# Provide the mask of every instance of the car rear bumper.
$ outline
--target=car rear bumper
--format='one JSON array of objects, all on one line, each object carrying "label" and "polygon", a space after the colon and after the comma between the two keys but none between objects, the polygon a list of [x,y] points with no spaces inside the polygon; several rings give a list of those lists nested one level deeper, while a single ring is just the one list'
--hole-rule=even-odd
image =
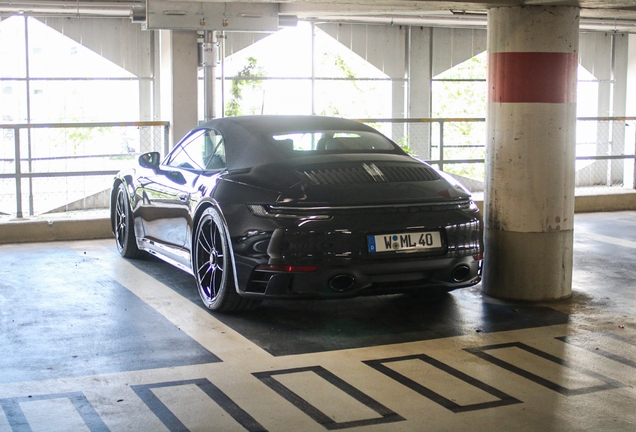
[{"label": "car rear bumper", "polygon": [[[250,232],[259,233],[249,237],[242,234],[246,230],[235,232],[232,238],[238,279],[239,293],[246,296],[281,298],[314,297],[335,298],[369,294],[384,294],[431,288],[454,289],[474,285],[480,281],[480,261],[483,250],[481,222],[477,213],[466,210],[449,210],[429,211],[416,206],[403,208],[353,209],[335,211],[326,219],[289,220],[285,225],[277,218],[278,226],[273,229],[263,226]],[[371,239],[403,238],[419,239],[427,233],[432,233],[441,240],[438,246],[405,250],[400,247],[387,249],[382,248],[374,249]],[[259,216],[258,221],[274,221],[269,218]]]},{"label": "car rear bumper", "polygon": [[412,291],[425,291],[432,288],[450,290],[477,284],[481,280],[480,271],[480,262],[472,257],[445,258],[422,260],[415,259],[397,262],[369,262],[345,265],[293,266],[274,268],[264,266],[255,268],[245,289],[241,294],[251,297],[264,298],[337,298],[364,295],[373,295],[388,294]]}]

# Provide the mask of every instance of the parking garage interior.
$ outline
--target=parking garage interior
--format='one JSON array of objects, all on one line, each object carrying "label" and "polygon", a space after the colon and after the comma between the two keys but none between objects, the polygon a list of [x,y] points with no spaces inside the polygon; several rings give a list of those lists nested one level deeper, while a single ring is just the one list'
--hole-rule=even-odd
[{"label": "parking garage interior", "polygon": [[[634,259],[636,215],[634,167],[636,58],[636,2],[436,2],[268,3],[151,1],[145,3],[84,1],[71,4],[34,0],[0,5],[2,148],[0,239],[0,430],[320,431],[325,430],[414,431],[499,430],[636,431],[636,308]],[[119,165],[148,150],[167,151],[198,122],[227,115],[234,83],[258,83],[243,86],[242,114],[328,114],[358,119],[377,128],[415,154],[464,181],[480,204],[486,226],[486,275],[481,284],[442,295],[393,295],[334,300],[266,300],[257,309],[237,314],[212,313],[201,304],[193,277],[155,258],[121,259],[108,221],[108,188]],[[530,87],[534,76],[546,74],[561,93],[524,92],[510,86],[510,69],[493,67],[493,56],[540,52],[575,60],[564,72],[548,66],[522,75]],[[476,153],[454,153],[452,124],[473,125],[462,139],[479,148]],[[64,57],[37,50],[37,38],[54,40],[67,50]],[[104,88],[73,97],[62,96],[73,82]],[[511,169],[500,162],[502,156],[529,158]],[[478,108],[462,99],[472,92],[482,94]],[[510,189],[533,199],[517,202]]]}]

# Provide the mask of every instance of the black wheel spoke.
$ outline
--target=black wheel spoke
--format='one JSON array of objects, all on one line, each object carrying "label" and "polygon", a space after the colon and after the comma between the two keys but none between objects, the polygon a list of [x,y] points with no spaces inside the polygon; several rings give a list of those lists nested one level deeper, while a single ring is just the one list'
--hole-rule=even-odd
[{"label": "black wheel spoke", "polygon": [[214,279],[214,283],[211,284],[211,288],[213,288],[215,293],[215,296],[219,293],[223,275],[222,272],[218,271],[216,268],[212,277]]},{"label": "black wheel spoke", "polygon": [[209,256],[212,252],[212,247],[209,242],[206,235],[205,230],[201,230],[201,232],[199,238],[199,245]]},{"label": "black wheel spoke", "polygon": [[212,242],[216,250],[221,251],[222,249],[222,242],[221,235],[217,226],[215,225],[212,230]]},{"label": "black wheel spoke", "polygon": [[197,271],[199,275],[199,280],[203,282],[212,269],[209,262],[204,262]]},{"label": "black wheel spoke", "polygon": [[126,230],[126,217],[125,198],[120,190],[117,196],[115,214],[116,212],[116,239],[119,247],[123,249],[125,240]]}]

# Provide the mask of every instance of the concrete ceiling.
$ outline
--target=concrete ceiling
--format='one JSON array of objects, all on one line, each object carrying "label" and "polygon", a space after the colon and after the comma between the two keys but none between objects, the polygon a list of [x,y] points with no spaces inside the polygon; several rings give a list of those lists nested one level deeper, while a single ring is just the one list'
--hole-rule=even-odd
[{"label": "concrete ceiling", "polygon": [[[391,23],[395,25],[451,26],[485,27],[487,10],[494,7],[543,5],[544,6],[577,6],[581,8],[582,28],[611,31],[636,32],[636,0],[525,0],[459,1],[406,0],[303,0],[277,1],[257,0],[262,3],[279,3],[279,15],[294,15],[301,19],[323,22],[348,22]],[[131,17],[133,11],[143,16],[146,0],[0,0],[0,16],[4,17],[15,14],[23,14],[37,16],[122,17]],[[257,3],[253,1],[241,2],[228,1],[224,3]],[[174,5],[182,0],[173,0]]]}]

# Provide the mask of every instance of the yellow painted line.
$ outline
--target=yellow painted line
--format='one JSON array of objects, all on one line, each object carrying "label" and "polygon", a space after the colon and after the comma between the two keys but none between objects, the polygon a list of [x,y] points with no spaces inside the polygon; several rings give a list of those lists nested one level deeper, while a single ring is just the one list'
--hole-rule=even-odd
[{"label": "yellow painted line", "polygon": [[589,232],[583,233],[588,237],[592,238],[594,240],[601,242],[615,245],[629,248],[636,249],[636,241],[627,240],[618,238]]}]

